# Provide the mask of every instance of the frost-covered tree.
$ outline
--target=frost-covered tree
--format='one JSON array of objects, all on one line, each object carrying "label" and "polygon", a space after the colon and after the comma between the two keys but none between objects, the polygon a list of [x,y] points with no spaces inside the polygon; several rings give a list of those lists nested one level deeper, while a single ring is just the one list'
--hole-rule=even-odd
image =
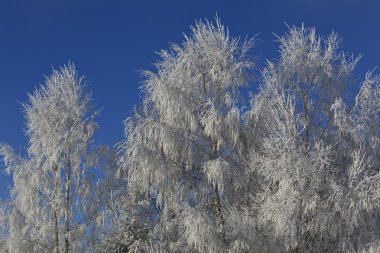
[{"label": "frost-covered tree", "polygon": [[0,144],[0,153],[14,182],[9,201],[0,202],[0,250],[8,252],[233,252],[361,252],[380,253],[380,77],[372,72],[368,72],[355,98],[351,99],[346,90],[355,83],[353,72],[360,58],[348,57],[339,51],[340,37],[334,33],[327,37],[319,36],[313,28],[293,27],[283,36],[277,36],[280,50],[278,59],[270,61],[261,70],[260,86],[251,96],[250,107],[244,105],[242,91],[251,82],[252,58],[248,54],[254,42],[231,37],[217,17],[215,23],[198,21],[183,42],[159,53],[161,58],[155,65],[155,70],[144,72],[143,102],[125,122],[125,139],[117,145],[118,153],[106,147],[95,148],[92,139],[96,126],[90,104],[91,100],[72,64],[55,71],[30,97],[25,109],[29,144],[26,156],[18,156],[9,145]]},{"label": "frost-covered tree", "polygon": [[380,150],[380,82],[379,76],[369,72],[363,82],[360,90],[356,97],[353,108],[349,108],[340,98],[333,105],[331,109],[334,114],[334,124],[336,128],[337,141],[334,152],[334,162],[333,166],[337,167],[338,175],[332,183],[332,192],[334,193],[330,198],[330,202],[333,206],[333,211],[335,215],[333,225],[336,231],[340,231],[337,235],[339,242],[344,249],[354,251],[361,251],[376,252],[380,250],[379,220],[380,212],[380,196],[379,192],[380,180],[380,158],[379,154]]},{"label": "frost-covered tree", "polygon": [[127,180],[119,175],[117,175],[119,169],[117,165],[118,156],[112,151],[107,157],[112,157],[108,161],[108,168],[105,173],[102,185],[105,199],[102,201],[103,205],[101,215],[97,218],[102,221],[102,227],[97,231],[99,240],[94,245],[94,252],[134,252],[144,245],[147,238],[148,230],[147,220],[143,220],[142,210],[137,208],[133,201],[130,201],[130,197],[127,190]]},{"label": "frost-covered tree", "polygon": [[378,133],[379,125],[378,78],[368,75],[356,99],[354,109],[348,110],[344,103],[346,87],[352,82],[351,73],[358,59],[346,60],[343,53],[338,53],[338,37],[334,33],[326,39],[316,35],[315,30],[302,27],[291,28],[289,33],[280,38],[280,59],[276,62],[270,62],[263,72],[263,82],[261,90],[252,100],[252,109],[245,117],[246,131],[250,137],[250,150],[251,170],[257,175],[260,187],[256,195],[254,210],[261,232],[273,242],[269,251],[314,252],[326,251],[343,252],[377,252],[379,235],[378,225],[380,196],[378,190],[379,178]]},{"label": "frost-covered tree", "polygon": [[[128,244],[149,252],[148,244],[170,251],[201,252],[307,252],[333,251],[340,252],[377,252],[379,245],[379,90],[379,77],[368,74],[352,106],[346,106],[345,101],[349,101],[346,90],[353,82],[352,73],[359,58],[348,58],[339,51],[340,38],[334,33],[326,38],[317,35],[313,28],[292,27],[287,34],[278,37],[280,44],[280,58],[271,62],[262,70],[261,89],[252,97],[250,110],[245,113],[239,98],[239,91],[247,82],[252,64],[246,54],[252,44],[231,38],[217,19],[216,25],[199,22],[181,45],[173,45],[171,51],[161,51],[162,60],[156,64],[157,72],[146,72],[143,104],[126,123],[126,139],[122,144],[120,162],[128,180],[128,211],[135,210],[116,235]],[[137,231],[144,231],[143,235],[137,236]],[[148,218],[139,216],[148,213]]]},{"label": "frost-covered tree", "polygon": [[9,215],[9,236],[6,241],[9,252],[75,252],[91,250],[90,246],[93,234],[96,230],[96,220],[101,199],[98,194],[101,189],[97,182],[95,165],[98,160],[100,150],[91,147],[93,134],[97,127],[90,106],[91,99],[90,94],[86,93],[82,78],[77,75],[74,65],[69,64],[57,70],[53,70],[53,74],[47,78],[45,83],[38,88],[34,93],[29,95],[29,102],[24,105],[26,120],[26,132],[29,142],[26,157],[21,157],[15,154],[9,146],[1,144],[1,152],[3,156],[7,172],[13,175],[13,187],[11,191],[12,200]]},{"label": "frost-covered tree", "polygon": [[226,247],[227,239],[224,215],[227,211],[224,202],[232,205],[238,192],[244,172],[239,160],[240,145],[239,138],[240,121],[239,96],[239,89],[247,84],[252,63],[246,55],[253,44],[251,40],[242,42],[237,38],[231,37],[217,18],[216,23],[198,22],[192,28],[192,36],[185,36],[185,41],[181,44],[173,44],[171,50],[160,52],[161,60],[157,63],[155,72],[145,72],[146,80],[143,86],[144,94],[144,103],[126,123],[126,139],[123,150],[124,154],[121,161],[128,172],[128,184],[130,193],[137,197],[142,194],[146,200],[153,199],[158,210],[158,224],[152,232],[152,239],[158,238],[161,243],[171,250],[197,250],[203,252],[220,252]]},{"label": "frost-covered tree", "polygon": [[[266,135],[261,138],[257,146],[251,150],[250,158],[251,162],[251,169],[257,175],[260,188],[253,202],[256,206],[255,213],[259,226],[263,228],[261,232],[270,238],[271,246],[267,251],[280,252],[284,250],[304,252],[310,249],[308,242],[314,237],[319,226],[320,218],[324,216],[323,211],[319,205],[323,197],[319,194],[325,192],[329,157],[329,149],[321,143],[316,143],[305,152],[305,140],[302,133],[303,129],[300,115],[297,115],[294,97],[286,95],[275,90],[271,90],[268,97],[263,90],[256,98],[256,112],[257,120],[261,121],[261,116],[268,128]],[[269,99],[269,101],[259,101]]]},{"label": "frost-covered tree", "polygon": [[290,28],[288,33],[283,36],[277,36],[280,43],[279,53],[281,54],[277,61],[269,62],[267,67],[263,70],[265,82],[274,87],[281,87],[284,92],[293,96],[295,100],[297,111],[300,115],[300,119],[304,128],[303,132],[304,138],[305,148],[312,147],[312,142],[317,141],[329,134],[329,129],[332,125],[332,117],[330,108],[336,99],[340,97],[346,98],[347,87],[352,83],[351,75],[360,57],[353,57],[347,58],[344,53],[339,51],[339,48],[341,40],[337,34],[333,33],[326,38],[318,35],[314,28],[306,28],[302,25],[300,28],[296,27]]}]

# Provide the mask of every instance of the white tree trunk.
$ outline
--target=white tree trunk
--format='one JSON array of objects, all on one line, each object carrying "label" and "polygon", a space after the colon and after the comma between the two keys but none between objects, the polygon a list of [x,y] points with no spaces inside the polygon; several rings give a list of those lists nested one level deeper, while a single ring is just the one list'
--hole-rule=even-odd
[{"label": "white tree trunk", "polygon": [[66,177],[66,198],[65,217],[65,253],[68,253],[69,251],[69,238],[68,238],[70,230],[69,227],[70,206],[70,193],[71,173],[71,164],[70,159],[67,160]]}]

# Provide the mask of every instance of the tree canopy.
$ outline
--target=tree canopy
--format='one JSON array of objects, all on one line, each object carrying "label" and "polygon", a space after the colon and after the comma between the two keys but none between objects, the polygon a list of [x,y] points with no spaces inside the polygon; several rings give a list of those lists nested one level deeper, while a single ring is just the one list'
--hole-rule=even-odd
[{"label": "tree canopy", "polygon": [[[217,17],[214,22],[197,21],[183,41],[159,52],[159,59],[152,70],[143,72],[142,101],[125,122],[125,137],[113,147],[94,145],[93,138],[97,125],[89,91],[71,63],[53,72],[24,105],[26,132],[29,143],[26,156],[17,155],[7,144],[0,144],[0,153],[13,182],[10,199],[1,202],[0,223],[0,249],[7,252],[264,252],[380,252],[380,77],[374,71],[368,72],[360,84],[354,74],[360,57],[348,56],[340,50],[341,38],[335,32],[326,37],[318,35],[314,28],[290,27],[284,36],[276,35],[279,45],[279,56],[262,66],[255,63],[254,39],[242,39],[233,36]],[[348,94],[353,85],[360,85],[359,92],[353,97]]]}]

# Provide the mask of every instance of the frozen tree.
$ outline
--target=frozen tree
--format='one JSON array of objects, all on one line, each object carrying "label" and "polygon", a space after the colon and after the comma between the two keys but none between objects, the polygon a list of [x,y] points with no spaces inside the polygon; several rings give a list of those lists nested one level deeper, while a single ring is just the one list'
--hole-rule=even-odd
[{"label": "frozen tree", "polygon": [[18,156],[9,145],[2,144],[0,150],[4,160],[8,173],[13,173],[13,177],[14,185],[11,191],[12,197],[11,206],[6,215],[6,224],[3,224],[8,231],[6,242],[6,247],[9,252],[15,252],[32,251],[30,252],[46,251],[50,248],[52,248],[53,242],[51,235],[53,235],[52,223],[48,217],[50,207],[47,201],[47,197],[44,190],[39,189],[39,185],[43,179],[37,174],[33,174],[29,168],[33,168],[33,161],[29,161]]},{"label": "frozen tree", "polygon": [[10,252],[74,252],[90,250],[88,243],[94,230],[94,221],[98,215],[99,201],[98,195],[100,188],[96,181],[96,172],[94,168],[100,151],[90,146],[94,132],[97,127],[90,107],[91,97],[85,91],[82,78],[77,75],[74,65],[69,64],[58,70],[53,70],[53,74],[33,94],[29,95],[29,102],[24,105],[26,120],[26,132],[29,142],[27,155],[23,158],[15,154],[9,146],[2,144],[1,149],[8,173],[12,173],[13,178],[12,199],[12,205],[9,214],[9,236],[7,240],[7,245]]},{"label": "frozen tree", "polygon": [[[112,196],[109,202],[108,209],[109,210],[108,223],[109,229],[106,230],[105,236],[98,248],[100,252],[139,252],[143,247],[147,245],[148,240],[148,233],[151,228],[148,220],[143,218],[143,216],[148,217],[154,213],[147,212],[147,209],[138,208],[133,202],[128,201],[129,197],[127,193],[120,196],[121,192],[115,192]],[[140,213],[144,211],[144,214]]]},{"label": "frozen tree", "polygon": [[270,251],[277,252],[285,250],[304,252],[313,247],[308,244],[310,240],[315,241],[314,237],[318,232],[319,218],[324,216],[323,210],[319,209],[322,196],[318,193],[325,192],[329,157],[329,149],[321,143],[317,143],[305,154],[305,149],[302,123],[300,117],[296,112],[295,98],[272,90],[271,95],[267,97],[263,94],[265,98],[271,100],[265,102],[262,108],[260,104],[262,98],[256,97],[258,120],[265,116],[264,121],[268,128],[266,136],[261,138],[258,147],[252,149],[250,158],[252,169],[260,179],[259,182],[261,190],[257,192],[254,204],[256,204],[256,217],[259,225],[264,228],[262,232],[268,236],[272,242]]},{"label": "frozen tree", "polygon": [[125,139],[116,146],[117,152],[106,147],[93,146],[93,134],[97,128],[91,108],[91,99],[72,64],[55,71],[32,95],[24,106],[26,117],[26,131],[29,142],[27,154],[19,156],[6,144],[0,144],[0,153],[6,166],[6,172],[14,177],[10,200],[1,202],[0,215],[0,250],[6,252],[226,252],[232,253],[255,252],[359,252],[376,253],[380,250],[380,77],[373,72],[367,73],[354,100],[347,95],[349,86],[355,84],[353,73],[360,57],[347,57],[339,48],[341,39],[334,33],[326,37],[319,36],[313,28],[293,27],[283,36],[278,36],[280,56],[261,69],[260,87],[251,96],[250,107],[245,106],[241,91],[251,84],[253,63],[249,53],[254,41],[232,37],[217,17],[215,22],[197,22],[183,42],[159,53],[161,58],[155,65],[155,70],[144,72],[143,102],[125,122]]},{"label": "frozen tree", "polygon": [[306,28],[302,25],[300,28],[296,27],[290,28],[288,33],[283,36],[277,36],[280,43],[280,56],[278,61],[268,63],[268,65],[264,70],[264,81],[274,87],[282,87],[283,91],[294,96],[297,110],[302,115],[300,119],[304,128],[303,133],[305,141],[305,148],[307,149],[313,141],[317,141],[328,135],[328,131],[332,124],[331,120],[332,118],[330,108],[336,99],[342,96],[346,93],[348,85],[352,82],[351,75],[360,57],[352,57],[348,59],[343,52],[338,52],[341,40],[337,34],[333,33],[326,38],[317,35],[314,28]]},{"label": "frozen tree", "polygon": [[[185,247],[189,250],[194,249],[203,252],[219,252],[225,247],[226,239],[224,200],[234,202],[233,196],[238,193],[240,180],[244,175],[244,170],[239,163],[239,132],[240,126],[239,89],[247,84],[252,63],[246,56],[252,45],[252,40],[241,42],[238,38],[232,38],[217,18],[216,23],[198,22],[192,28],[192,36],[185,36],[185,41],[181,44],[174,44],[170,51],[160,51],[162,59],[156,64],[157,72],[145,72],[146,80],[143,86],[144,100],[142,107],[136,110],[135,115],[126,122],[126,140],[123,147],[124,154],[121,161],[128,170],[128,181],[130,193],[143,194],[147,200],[154,199],[159,215],[159,225],[154,231],[163,230],[157,235],[162,244],[175,251]],[[193,226],[197,226],[197,234]]]},{"label": "frozen tree", "polygon": [[147,241],[148,229],[148,220],[143,218],[144,216],[148,218],[152,216],[148,212],[143,215],[142,212],[146,212],[146,209],[143,210],[141,206],[136,206],[133,201],[130,201],[130,196],[127,190],[127,180],[119,175],[117,175],[119,169],[116,161],[118,158],[114,152],[112,152],[111,159],[108,159],[109,163],[109,169],[106,170],[104,177],[103,187],[106,199],[103,203],[102,213],[99,217],[102,221],[102,228],[98,231],[100,240],[96,244],[94,248],[96,252],[140,252],[139,249],[144,246]]},{"label": "frozen tree", "polygon": [[325,39],[316,35],[315,30],[302,27],[291,28],[289,33],[280,38],[280,58],[278,62],[270,62],[263,72],[263,84],[259,93],[252,98],[252,110],[245,117],[246,132],[250,139],[250,150],[251,169],[258,177],[260,188],[255,198],[253,212],[264,236],[270,239],[273,247],[268,251],[313,252],[325,251],[344,252],[377,252],[379,236],[378,223],[379,213],[378,170],[379,158],[378,133],[379,125],[379,90],[377,77],[367,75],[351,112],[344,104],[346,86],[352,82],[350,75],[358,59],[346,60],[343,53],[337,53],[339,38],[334,34]]},{"label": "frozen tree", "polygon": [[334,33],[326,38],[317,35],[313,28],[294,27],[284,36],[278,37],[280,44],[280,58],[270,62],[262,71],[262,84],[257,94],[253,95],[251,109],[242,116],[243,107],[239,99],[239,91],[249,79],[248,71],[252,65],[246,54],[251,45],[231,39],[218,20],[216,25],[200,22],[192,29],[193,35],[180,45],[173,45],[171,51],[162,51],[156,73],[146,72],[143,104],[126,123],[126,141],[121,145],[122,155],[120,162],[128,179],[130,210],[137,209],[137,219],[142,209],[155,208],[148,223],[149,235],[142,240],[141,250],[153,239],[159,245],[169,251],[224,252],[308,252],[333,251],[376,252],[379,246],[379,194],[378,190],[379,178],[379,77],[368,74],[352,108],[348,108],[343,101],[349,101],[346,88],[353,82],[352,73],[359,58],[348,58],[339,51],[340,38]]},{"label": "frozen tree", "polygon": [[333,204],[333,211],[335,215],[334,224],[339,237],[339,242],[345,250],[376,252],[380,249],[379,223],[380,207],[380,194],[379,190],[380,182],[380,175],[379,171],[380,159],[379,155],[380,147],[379,139],[380,135],[380,122],[379,118],[380,114],[380,92],[379,77],[370,72],[368,72],[360,90],[356,97],[353,108],[349,109],[340,98],[333,105],[331,109],[334,114],[334,124],[336,128],[338,139],[335,152],[335,165],[338,169],[339,175],[332,183],[332,190],[334,194],[330,198],[330,203]]}]

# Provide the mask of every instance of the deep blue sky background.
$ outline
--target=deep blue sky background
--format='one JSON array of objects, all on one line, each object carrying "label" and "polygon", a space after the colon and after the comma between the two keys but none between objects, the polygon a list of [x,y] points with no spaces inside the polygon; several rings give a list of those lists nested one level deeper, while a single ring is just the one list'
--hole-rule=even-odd
[{"label": "deep blue sky background", "polygon": [[[27,101],[27,93],[31,93],[37,85],[44,82],[44,75],[49,75],[53,67],[58,67],[70,61],[75,63],[80,73],[85,75],[89,87],[92,91],[96,108],[103,108],[99,120],[100,128],[95,138],[96,143],[113,145],[123,137],[123,128],[122,121],[129,116],[134,105],[140,101],[138,87],[142,79],[139,75],[139,69],[152,69],[152,63],[158,59],[155,52],[168,47],[169,42],[179,42],[183,39],[182,32],[189,33],[189,27],[197,19],[213,19],[216,13],[229,28],[232,35],[253,37],[259,33],[260,41],[253,51],[259,67],[264,65],[265,59],[277,56],[277,45],[273,33],[281,35],[286,31],[285,22],[289,25],[300,25],[303,21],[306,26],[315,26],[320,34],[326,35],[334,30],[343,36],[343,50],[348,53],[364,54],[356,73],[362,79],[366,70],[375,68],[380,62],[380,1],[374,0],[240,0],[186,0],[56,0],[0,0],[0,141],[12,145],[18,152],[23,153],[28,142],[24,135],[24,121],[20,103]],[[0,197],[7,196],[7,187],[11,182],[10,176],[0,175]]]}]

